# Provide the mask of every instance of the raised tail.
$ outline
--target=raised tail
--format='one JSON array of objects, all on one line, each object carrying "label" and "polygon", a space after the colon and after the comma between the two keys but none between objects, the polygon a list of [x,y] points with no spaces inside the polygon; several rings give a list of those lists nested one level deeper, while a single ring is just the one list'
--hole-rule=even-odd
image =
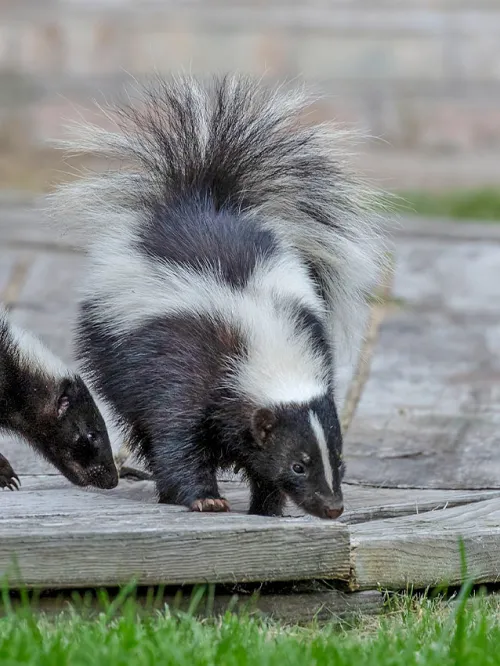
[{"label": "raised tail", "polygon": [[75,219],[83,238],[94,241],[109,233],[124,233],[132,219],[145,218],[177,201],[195,196],[209,198],[215,207],[258,213],[273,231],[294,245],[308,261],[328,303],[336,337],[350,340],[365,311],[366,296],[376,282],[385,255],[381,231],[381,215],[375,212],[378,197],[347,168],[346,133],[330,125],[311,125],[306,122],[306,113],[312,101],[302,90],[289,92],[282,87],[270,88],[243,77],[214,78],[206,86],[192,78],[158,80],[140,91],[134,103],[106,111],[107,118],[115,122],[116,131],[110,132],[96,126],[80,126],[78,140],[63,145],[74,152],[95,153],[116,159],[124,166],[65,186],[53,197],[61,220]]}]

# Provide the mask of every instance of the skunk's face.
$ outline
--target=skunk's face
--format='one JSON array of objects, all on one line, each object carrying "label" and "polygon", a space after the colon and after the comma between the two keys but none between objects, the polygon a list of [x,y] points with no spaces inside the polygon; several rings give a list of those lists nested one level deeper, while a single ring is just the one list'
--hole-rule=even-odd
[{"label": "skunk's face", "polygon": [[110,442],[105,423],[89,391],[79,376],[62,379],[54,390],[50,391],[39,415],[37,430],[31,438],[40,452],[72,483],[79,486],[94,486],[104,489],[111,489],[118,485],[118,474],[114,461]]},{"label": "skunk's face", "polygon": [[252,431],[258,448],[253,466],[258,475],[275,485],[301,508],[311,515],[326,519],[336,519],[343,513],[343,500],[341,486],[344,470],[342,459],[342,436],[334,402],[329,396],[316,400],[308,405],[296,405],[271,409],[260,409],[254,414]]}]

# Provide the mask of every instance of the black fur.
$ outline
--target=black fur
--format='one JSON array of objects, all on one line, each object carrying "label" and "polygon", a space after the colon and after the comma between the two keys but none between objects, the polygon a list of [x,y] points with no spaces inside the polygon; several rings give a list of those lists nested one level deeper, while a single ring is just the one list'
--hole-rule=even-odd
[{"label": "black fur", "polygon": [[[327,360],[328,365],[333,368],[334,360],[334,351],[326,333],[325,325],[321,318],[309,309],[297,302],[296,309],[297,326],[298,330],[308,332],[312,344]],[[334,378],[332,372],[330,389],[333,393],[334,387]]]},{"label": "black fur", "polygon": [[[252,490],[251,512],[280,515],[286,494],[300,507],[312,514],[324,518],[336,517],[342,505],[340,487],[344,471],[342,460],[342,439],[334,401],[329,395],[321,399],[312,401],[309,405],[292,405],[276,408],[272,412],[275,422],[267,440],[261,450],[249,462],[246,474],[250,481]],[[316,413],[325,432],[333,474],[333,487],[336,491],[334,499],[325,481],[323,466],[317,444],[310,427],[309,416],[310,409]],[[305,474],[297,475],[293,471],[294,462],[304,466]]]},{"label": "black fur", "polygon": [[[269,442],[263,445],[252,431],[252,419],[258,408],[228,387],[232,364],[244,362],[246,353],[242,335],[225,321],[205,316],[166,316],[150,322],[126,335],[118,336],[96,323],[94,315],[99,309],[99,302],[89,300],[81,305],[77,339],[80,358],[99,389],[116,410],[120,418],[131,426],[131,444],[153,473],[161,502],[192,506],[200,499],[220,499],[216,478],[217,469],[235,467],[244,471],[252,490],[251,514],[280,515],[287,495],[308,512],[326,518],[338,515],[342,502],[340,487],[340,461],[342,442],[334,400],[329,396],[308,405],[290,405],[274,409],[276,419]],[[249,276],[257,261],[272,246],[266,234],[246,232],[242,244],[236,220],[228,223],[226,213],[221,220],[214,219],[211,226],[213,261],[217,260],[217,230],[221,229],[220,265],[228,267],[223,273],[228,283],[242,288],[242,282],[233,280],[238,267],[247,266]],[[325,355],[325,362],[329,364],[331,356],[323,325],[316,315],[292,302],[278,304],[296,309],[296,332],[308,331],[312,345]],[[317,444],[308,421],[309,409],[315,409],[327,434],[334,477],[334,496],[327,487]],[[180,231],[170,239],[170,259],[178,245],[184,246],[197,235],[192,230],[188,237],[182,238]],[[201,250],[194,241],[191,248],[191,264],[204,261],[207,244],[201,240]],[[293,464],[302,462],[308,456],[307,473],[300,479],[292,471]],[[165,214],[164,225],[168,231],[171,217]],[[206,228],[206,219],[199,226]]]},{"label": "black fur", "polygon": [[248,223],[245,216],[237,216],[224,209],[217,213],[212,201],[205,198],[197,199],[195,195],[191,200],[182,200],[171,206],[164,206],[155,210],[149,223],[139,230],[139,238],[138,249],[154,260],[164,260],[174,265],[182,265],[197,269],[203,266],[214,268],[224,281],[236,288],[244,286],[254,270],[257,258],[266,259],[277,253],[277,243],[271,232],[255,224]]},{"label": "black fur", "polygon": [[[79,376],[69,373],[63,377],[54,377],[50,370],[42,371],[43,358],[35,367],[28,367],[24,361],[20,362],[20,351],[16,346],[6,315],[0,314],[0,430],[13,433],[23,438],[40,454],[58,469],[71,482],[80,486],[92,485],[102,488],[114,488],[118,482],[118,476],[105,423],[86,386]],[[0,456],[0,477],[9,473],[16,478],[6,459]]]},{"label": "black fur", "polygon": [[[160,500],[195,507],[202,500],[220,500],[215,473],[221,466],[242,468],[252,487],[251,513],[279,515],[287,495],[311,514],[331,519],[341,514],[342,439],[333,394],[333,327],[337,309],[342,326],[363,299],[365,280],[361,273],[376,263],[364,248],[369,234],[360,214],[364,202],[353,196],[356,186],[331,150],[321,130],[304,126],[294,105],[247,82],[223,78],[203,93],[193,84],[159,82],[138,107],[119,111],[118,124],[123,136],[87,133],[86,146],[98,149],[101,136],[111,155],[134,163],[135,171],[84,184],[79,192],[85,222],[102,224],[102,250],[113,245],[109,260],[101,250],[95,276],[110,276],[117,254],[124,259],[116,269],[126,274],[127,288],[140,295],[147,276],[139,272],[157,265],[207,271],[236,292],[244,289],[262,259],[277,261],[292,248],[299,257],[294,267],[309,269],[309,283],[325,308],[306,306],[301,288],[296,295],[272,294],[276,311],[293,312],[297,339],[306,336],[330,376],[321,399],[310,404],[261,405],[234,389],[234,368],[246,362],[246,334],[233,319],[226,322],[215,306],[212,315],[189,313],[189,301],[183,314],[153,314],[129,325],[124,298],[115,313],[113,299],[120,290],[120,275],[109,292],[93,282],[92,265],[85,298],[81,306],[77,334],[78,352],[97,388],[131,430],[132,446],[145,459],[156,481]],[[333,489],[327,486],[325,470],[310,420],[310,409],[318,416],[326,436],[333,477]],[[137,276],[126,273],[127,257],[141,255]],[[361,268],[359,280],[349,261],[350,253]],[[349,275],[349,284],[341,279],[342,269]],[[108,229],[106,214],[112,213]],[[66,201],[71,205],[71,188]]]}]

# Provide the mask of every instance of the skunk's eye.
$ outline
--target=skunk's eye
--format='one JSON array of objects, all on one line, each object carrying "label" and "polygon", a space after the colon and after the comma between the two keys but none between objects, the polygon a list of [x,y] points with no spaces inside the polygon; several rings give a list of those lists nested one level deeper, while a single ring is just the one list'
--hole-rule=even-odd
[{"label": "skunk's eye", "polygon": [[69,407],[70,403],[69,397],[65,395],[63,395],[59,400],[58,404],[57,417],[60,418],[66,413]]},{"label": "skunk's eye", "polygon": [[79,446],[81,450],[85,450],[92,453],[99,449],[99,433],[95,431],[89,431],[79,436],[77,441]]},{"label": "skunk's eye", "polygon": [[301,475],[305,474],[305,468],[302,464],[296,463],[295,462],[292,466],[292,470],[295,474],[300,475]]}]

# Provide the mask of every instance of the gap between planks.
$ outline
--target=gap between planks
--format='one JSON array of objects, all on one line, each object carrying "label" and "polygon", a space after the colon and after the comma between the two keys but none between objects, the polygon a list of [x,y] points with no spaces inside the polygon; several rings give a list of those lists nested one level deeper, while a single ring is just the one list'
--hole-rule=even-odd
[{"label": "gap between planks", "polygon": [[392,261],[384,268],[381,277],[382,290],[379,299],[372,305],[368,322],[358,358],[358,362],[353,376],[349,384],[345,399],[341,420],[342,433],[346,433],[353,419],[367,381],[369,377],[372,361],[379,335],[380,327],[385,317],[391,293],[394,274],[394,267]]}]

